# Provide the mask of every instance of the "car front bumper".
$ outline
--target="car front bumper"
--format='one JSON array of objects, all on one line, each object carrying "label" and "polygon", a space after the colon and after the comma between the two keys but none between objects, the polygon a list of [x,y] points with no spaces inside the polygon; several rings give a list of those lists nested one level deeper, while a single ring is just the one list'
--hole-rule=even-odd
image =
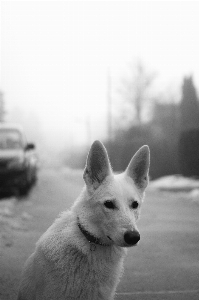
[{"label": "car front bumper", "polygon": [[26,170],[18,170],[6,171],[2,172],[0,169],[0,191],[10,190],[23,187],[26,185]]}]

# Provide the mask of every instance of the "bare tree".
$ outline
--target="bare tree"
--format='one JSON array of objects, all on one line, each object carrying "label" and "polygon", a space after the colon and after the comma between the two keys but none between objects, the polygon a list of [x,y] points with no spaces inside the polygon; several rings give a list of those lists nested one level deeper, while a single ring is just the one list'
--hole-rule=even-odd
[{"label": "bare tree", "polygon": [[[139,125],[143,122],[143,108],[146,103],[149,99],[149,98],[146,93],[149,89],[152,83],[155,78],[155,74],[153,73],[149,73],[146,69],[141,61],[139,61],[135,64],[131,63],[129,65],[129,75],[122,79],[121,82],[121,87],[119,90],[119,92],[122,96],[125,101],[129,104],[132,109],[133,107],[134,114],[134,120],[132,120],[133,117],[130,117],[131,121],[136,124]],[[128,112],[129,114],[129,109]]]}]

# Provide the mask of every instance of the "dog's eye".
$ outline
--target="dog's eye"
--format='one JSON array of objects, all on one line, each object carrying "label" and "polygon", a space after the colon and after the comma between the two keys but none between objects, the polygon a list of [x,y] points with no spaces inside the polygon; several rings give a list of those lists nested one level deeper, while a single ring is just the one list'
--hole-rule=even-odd
[{"label": "dog's eye", "polygon": [[104,202],[104,206],[109,209],[115,209],[116,207],[115,203],[113,203],[115,202],[111,200],[107,200]]},{"label": "dog's eye", "polygon": [[133,209],[137,209],[139,205],[140,204],[136,201],[133,201],[131,205],[132,210]]}]

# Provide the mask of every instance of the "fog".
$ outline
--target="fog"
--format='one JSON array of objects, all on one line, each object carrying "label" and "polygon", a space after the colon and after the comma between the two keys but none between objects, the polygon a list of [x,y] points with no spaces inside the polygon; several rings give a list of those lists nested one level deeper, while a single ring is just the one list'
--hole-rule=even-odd
[{"label": "fog", "polygon": [[[57,152],[67,151],[81,145],[88,145],[95,139],[108,139],[110,134],[110,117],[112,130],[117,127],[121,112],[125,105],[120,92],[122,78],[128,75],[129,65],[135,65],[140,60],[148,73],[155,74],[153,82],[148,91],[149,99],[160,97],[167,102],[172,98],[176,103],[180,99],[183,77],[192,75],[196,86],[199,87],[199,36],[197,30],[199,26],[199,3],[190,1],[71,1],[1,1],[1,85],[6,113],[4,121],[21,123],[25,128],[29,139],[34,140],[39,148]],[[150,109],[146,110],[146,120],[150,118]],[[145,105],[150,108],[150,101]]]}]

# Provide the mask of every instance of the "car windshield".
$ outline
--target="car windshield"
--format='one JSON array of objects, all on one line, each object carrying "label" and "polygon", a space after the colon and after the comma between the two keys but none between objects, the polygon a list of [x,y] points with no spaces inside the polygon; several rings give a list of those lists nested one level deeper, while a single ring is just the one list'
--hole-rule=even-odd
[{"label": "car windshield", "polygon": [[0,129],[0,150],[19,149],[23,148],[23,145],[21,133],[17,130],[13,129]]}]

